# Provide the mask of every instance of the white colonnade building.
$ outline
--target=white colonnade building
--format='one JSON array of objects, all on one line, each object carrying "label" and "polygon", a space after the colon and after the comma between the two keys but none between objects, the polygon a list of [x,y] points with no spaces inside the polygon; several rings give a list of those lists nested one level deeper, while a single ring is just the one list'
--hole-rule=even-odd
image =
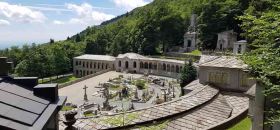
[{"label": "white colonnade building", "polygon": [[116,57],[105,55],[84,55],[76,57],[75,57],[73,61],[74,75],[78,77],[82,77],[88,75],[101,71],[111,69],[109,70],[114,70],[118,72],[126,72],[133,73],[148,74],[164,76],[169,77],[178,78],[180,77],[180,73],[183,67],[185,62],[184,61],[169,59],[151,58],[147,57],[134,53],[124,53],[126,54],[121,54]]}]

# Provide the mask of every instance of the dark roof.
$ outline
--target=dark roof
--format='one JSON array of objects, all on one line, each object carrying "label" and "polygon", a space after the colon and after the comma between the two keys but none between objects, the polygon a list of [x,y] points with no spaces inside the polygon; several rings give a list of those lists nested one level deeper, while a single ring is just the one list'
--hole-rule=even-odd
[{"label": "dark roof", "polygon": [[[66,97],[59,97],[56,102],[52,102],[39,96],[34,96],[32,88],[35,86],[28,87],[17,84],[12,79],[8,78],[3,78],[0,82],[0,130],[3,126],[4,128],[19,129],[42,129],[46,124],[52,115],[60,110],[62,104],[66,101]],[[46,86],[45,84],[41,86]]]}]

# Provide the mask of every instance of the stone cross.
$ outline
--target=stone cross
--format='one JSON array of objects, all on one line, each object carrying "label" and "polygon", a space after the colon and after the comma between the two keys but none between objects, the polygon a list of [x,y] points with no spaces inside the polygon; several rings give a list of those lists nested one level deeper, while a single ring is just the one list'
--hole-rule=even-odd
[{"label": "stone cross", "polygon": [[87,91],[86,90],[88,87],[85,85],[83,89],[84,89],[84,101],[88,101],[87,95]]}]

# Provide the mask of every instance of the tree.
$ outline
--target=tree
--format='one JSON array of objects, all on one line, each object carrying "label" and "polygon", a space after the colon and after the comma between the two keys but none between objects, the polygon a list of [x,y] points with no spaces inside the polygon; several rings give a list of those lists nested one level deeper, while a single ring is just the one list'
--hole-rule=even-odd
[{"label": "tree", "polygon": [[77,34],[75,37],[75,42],[80,42],[81,40],[80,34]]},{"label": "tree", "polygon": [[51,38],[49,43],[52,44],[54,43],[54,39]]},{"label": "tree", "polygon": [[236,1],[238,0],[228,0],[224,1],[220,0],[211,0],[207,3],[203,4],[201,4],[201,6],[196,7],[196,13],[200,14],[199,18],[198,19],[198,27],[200,31],[199,36],[199,37],[202,42],[202,48],[205,49],[216,49],[217,37],[218,39],[217,34],[223,31],[229,30],[233,30],[239,34],[243,31],[241,29],[238,25],[242,23],[241,22],[237,17],[243,15],[244,12],[247,8],[249,4],[249,0]]},{"label": "tree", "polygon": [[266,105],[265,118],[266,123],[271,124],[279,122],[280,118],[280,107],[279,109],[280,100],[279,96],[280,90],[280,54],[280,39],[279,41],[280,27],[279,25],[280,21],[280,1],[272,1],[260,0],[262,1],[254,2],[252,5],[247,11],[248,13],[240,17],[243,22],[241,27],[245,31],[243,35],[248,39],[250,51],[242,57],[243,61],[249,65],[250,72],[253,76],[257,78],[257,81],[265,87],[264,95],[266,96],[266,104],[271,104],[267,107]]},{"label": "tree", "polygon": [[188,84],[195,80],[197,77],[197,71],[195,67],[194,68],[193,64],[191,60],[187,63],[185,61],[185,64],[182,70],[181,71],[180,83],[181,89],[182,94],[184,95],[183,87],[184,87]]}]

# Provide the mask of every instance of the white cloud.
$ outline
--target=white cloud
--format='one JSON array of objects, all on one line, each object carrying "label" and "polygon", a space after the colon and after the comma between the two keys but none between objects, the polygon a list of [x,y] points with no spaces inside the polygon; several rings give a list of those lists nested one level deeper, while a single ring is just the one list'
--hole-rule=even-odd
[{"label": "white cloud", "polygon": [[113,1],[117,7],[122,8],[123,8],[127,11],[131,11],[133,9],[137,7],[143,6],[151,2],[153,0],[147,0],[149,1],[145,0],[113,0]]},{"label": "white cloud", "polygon": [[39,22],[43,22],[47,19],[44,14],[39,11],[35,11],[27,7],[26,7],[19,5],[13,5],[6,2],[0,2],[0,16],[3,16],[11,20],[13,20],[19,22],[25,22],[30,23]]},{"label": "white cloud", "polygon": [[67,8],[73,11],[77,14],[77,16],[76,18],[72,18],[69,22],[70,23],[76,23],[88,25],[94,24],[95,25],[99,24],[104,21],[109,20],[115,17],[114,15],[108,14],[101,12],[93,10],[93,6],[87,3],[84,3],[80,5],[72,4],[66,4]]},{"label": "white cloud", "polygon": [[56,20],[55,20],[54,19],[53,24],[60,25],[66,24],[62,21]]},{"label": "white cloud", "polygon": [[6,20],[0,19],[0,26],[10,25],[10,22]]}]

